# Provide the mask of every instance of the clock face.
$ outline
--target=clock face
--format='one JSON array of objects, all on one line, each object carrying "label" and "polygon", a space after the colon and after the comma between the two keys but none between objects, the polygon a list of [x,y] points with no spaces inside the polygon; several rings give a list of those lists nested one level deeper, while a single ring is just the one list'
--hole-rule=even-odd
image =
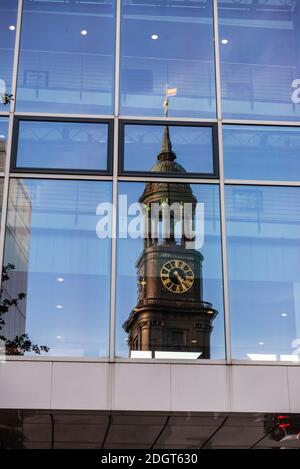
[{"label": "clock face", "polygon": [[179,294],[187,292],[194,284],[194,273],[191,267],[183,261],[179,260],[170,260],[163,265],[160,272],[160,277],[163,284],[166,289],[173,293],[177,293]]}]

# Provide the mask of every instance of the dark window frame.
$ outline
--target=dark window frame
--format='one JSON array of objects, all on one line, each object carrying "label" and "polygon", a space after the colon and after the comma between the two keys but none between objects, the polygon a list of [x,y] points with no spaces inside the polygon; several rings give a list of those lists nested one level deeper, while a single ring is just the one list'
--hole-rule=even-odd
[{"label": "dark window frame", "polygon": [[[219,156],[218,133],[218,128],[217,123],[203,122],[171,121],[155,120],[120,119],[118,131],[119,133],[119,148],[118,152],[119,176],[131,176],[165,178],[196,178],[200,180],[203,179],[219,179]],[[144,125],[163,126],[167,125],[171,127],[177,126],[180,127],[210,127],[212,130],[212,148],[213,156],[212,154],[213,171],[209,173],[188,172],[184,174],[178,173],[171,173],[167,172],[161,173],[154,173],[150,171],[139,171],[125,170],[124,165],[125,134],[125,125],[138,125],[142,126]]]},{"label": "dark window frame", "polygon": [[[73,118],[75,117],[62,118],[51,116],[14,116],[13,131],[12,151],[10,169],[10,173],[20,173],[54,174],[75,175],[102,175],[113,176],[113,159],[114,125],[114,119],[82,118]],[[47,122],[64,123],[102,123],[107,124],[108,129],[107,150],[107,156],[106,160],[107,168],[106,170],[96,170],[70,168],[32,167],[17,166],[17,158],[19,138],[19,125],[21,121]]]}]

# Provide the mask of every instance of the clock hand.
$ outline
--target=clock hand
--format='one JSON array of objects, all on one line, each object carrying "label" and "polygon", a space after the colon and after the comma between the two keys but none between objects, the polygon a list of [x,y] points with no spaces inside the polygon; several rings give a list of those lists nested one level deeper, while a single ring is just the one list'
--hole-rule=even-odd
[{"label": "clock hand", "polygon": [[181,284],[181,286],[186,287],[187,287],[188,289],[189,285],[186,281],[186,280],[181,277],[177,271],[176,272],[175,270],[174,275],[177,277]]},{"label": "clock hand", "polygon": [[184,281],[180,275],[179,275],[178,271],[174,271],[174,275],[176,276],[179,281],[182,287],[183,285],[184,287]]}]

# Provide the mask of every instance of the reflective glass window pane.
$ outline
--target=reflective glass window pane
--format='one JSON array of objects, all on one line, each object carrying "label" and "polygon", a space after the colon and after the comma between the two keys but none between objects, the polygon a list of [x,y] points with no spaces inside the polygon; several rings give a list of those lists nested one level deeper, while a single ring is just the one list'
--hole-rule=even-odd
[{"label": "reflective glass window pane", "polygon": [[115,39],[115,0],[79,2],[61,2],[24,0],[20,56],[19,65],[17,101],[17,110],[47,112],[112,114],[113,101],[114,61]]},{"label": "reflective glass window pane", "polygon": [[166,88],[170,97],[168,111],[170,116],[191,117],[210,117],[215,116],[215,80],[214,65],[212,4],[211,0],[183,0],[179,2],[175,1],[163,0],[159,2],[150,2],[131,0],[122,0],[121,39],[121,114],[126,115],[134,115],[163,116]]},{"label": "reflective glass window pane", "polygon": [[270,180],[295,181],[300,180],[300,161],[299,157],[300,147],[300,130],[298,127],[256,126],[223,126],[223,140],[224,156],[225,176],[228,178]]},{"label": "reflective glass window pane", "polygon": [[222,107],[224,117],[231,118],[251,118],[273,120],[299,120],[300,112],[300,54],[299,50],[300,30],[300,1],[294,1],[265,0],[251,1],[219,0],[220,55],[221,65],[222,95],[223,100]]},{"label": "reflective glass window pane", "polygon": [[0,172],[4,171],[6,155],[7,144],[8,126],[8,119],[6,118],[0,118]]},{"label": "reflective glass window pane", "polygon": [[[170,173],[200,173],[213,174],[214,170],[213,149],[213,133],[211,127],[166,126],[152,125],[142,125],[126,124],[124,127],[124,171],[150,171]],[[169,164],[166,159],[166,151],[172,150],[176,165]],[[153,155],[157,155],[156,160],[154,159]]]},{"label": "reflective glass window pane", "polygon": [[41,121],[29,121],[19,121],[19,128],[16,166],[20,168],[47,168],[62,169],[87,170],[107,170],[108,146],[108,124],[104,123],[89,123]]},{"label": "reflective glass window pane", "polygon": [[226,186],[226,195],[229,292],[233,358],[238,359],[284,361],[299,361],[300,352],[300,187]]},{"label": "reflective glass window pane", "polygon": [[108,352],[108,333],[110,286],[111,245],[109,237],[101,237],[97,228],[99,219],[96,210],[99,204],[108,204],[111,200],[111,186],[110,182],[52,180],[12,179],[10,185],[4,264],[13,264],[15,268],[9,272],[9,280],[3,283],[8,298],[16,298],[19,293],[26,293],[25,298],[7,314],[4,332],[7,338],[11,339],[26,332],[35,343],[50,347],[49,355],[58,356],[106,356]]},{"label": "reflective glass window pane", "polygon": [[[224,358],[223,306],[219,206],[219,191],[217,185],[193,185],[158,181],[151,183],[135,183],[123,182],[119,184],[118,244],[117,253],[117,315],[116,354],[123,357],[140,358],[209,359]],[[192,231],[197,234],[194,238]]]},{"label": "reflective glass window pane", "polygon": [[[12,74],[15,41],[16,23],[18,0],[1,0],[0,5],[0,95],[7,94],[11,94]],[[0,101],[0,111],[6,110],[8,106],[2,105],[2,98]]]}]

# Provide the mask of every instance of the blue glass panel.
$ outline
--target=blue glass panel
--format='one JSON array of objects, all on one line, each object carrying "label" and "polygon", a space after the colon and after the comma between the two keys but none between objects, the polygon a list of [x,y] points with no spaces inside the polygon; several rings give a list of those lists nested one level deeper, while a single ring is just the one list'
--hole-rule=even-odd
[{"label": "blue glass panel", "polygon": [[300,187],[226,186],[226,194],[229,292],[233,358],[238,359],[292,361],[298,361],[300,354],[300,224]]},{"label": "blue glass panel", "polygon": [[169,115],[184,117],[215,117],[215,78],[214,67],[212,2],[208,0],[183,0],[179,2],[166,0],[158,2],[150,2],[130,0],[122,0],[121,40],[121,114],[126,115],[164,116],[164,100],[166,88],[175,91],[169,101]]},{"label": "blue glass panel", "polygon": [[68,169],[83,170],[107,170],[107,158],[108,124],[102,123],[55,122],[51,121],[19,121],[19,133],[17,155],[17,167],[32,168]]},{"label": "blue glass panel", "polygon": [[12,263],[16,268],[9,272],[9,280],[4,283],[6,297],[15,298],[17,294],[23,292],[26,296],[15,309],[9,311],[3,333],[10,339],[26,332],[35,343],[50,347],[49,356],[106,356],[108,352],[108,337],[110,286],[111,244],[109,237],[98,237],[96,231],[99,218],[96,214],[98,204],[111,202],[111,184],[107,182],[52,180],[12,179],[10,186],[4,264]]},{"label": "blue glass panel", "polygon": [[113,95],[115,40],[115,0],[79,2],[56,2],[48,1],[38,2],[30,0],[25,0],[24,3],[18,80],[17,111],[36,111],[47,112],[112,114],[113,106]]},{"label": "blue glass panel", "polygon": [[222,92],[223,101],[222,106],[224,118],[249,118],[273,120],[299,120],[300,114],[300,55],[299,51],[300,29],[300,1],[251,1],[236,2],[232,0],[219,0],[219,9],[220,52],[221,68]]},{"label": "blue glass panel", "polygon": [[[16,0],[1,0],[0,5],[0,95],[11,93],[12,76],[12,72],[14,52],[15,41],[16,21],[18,1]],[[6,110],[6,107],[2,104],[2,100],[0,100],[0,111]]]},{"label": "blue glass panel", "polygon": [[[206,358],[219,359],[224,358],[224,332],[222,276],[220,233],[219,194],[218,185],[196,185],[164,183],[156,183],[135,183],[123,182],[119,184],[119,198],[117,264],[117,310],[116,355],[125,357],[162,358]],[[160,222],[158,241],[143,238],[140,234],[143,230],[137,221],[140,204],[145,203],[140,199],[145,190],[155,199],[164,198],[163,194],[169,192],[169,204],[177,194],[192,193],[199,204],[204,204],[204,226],[202,218],[194,217],[195,229],[198,233],[204,227],[204,237],[199,245],[187,246],[178,233],[172,239],[172,229],[169,239],[163,239]],[[170,260],[176,263],[176,270],[170,273],[171,282],[163,278],[162,266]],[[187,264],[193,272],[194,284],[189,288],[191,281],[187,280],[182,263]],[[138,321],[142,331],[140,337],[135,337],[134,318]],[[216,309],[218,314],[209,319],[205,327],[202,321]],[[148,335],[149,328],[158,331],[159,335],[150,339]],[[210,303],[208,308],[199,313],[199,308],[202,302]],[[210,335],[210,326],[214,329],[204,348],[205,337]]]},{"label": "blue glass panel", "polygon": [[299,157],[300,147],[300,129],[296,127],[244,126],[223,126],[223,139],[225,175],[228,178],[270,180],[293,181],[300,181],[300,161]]}]

